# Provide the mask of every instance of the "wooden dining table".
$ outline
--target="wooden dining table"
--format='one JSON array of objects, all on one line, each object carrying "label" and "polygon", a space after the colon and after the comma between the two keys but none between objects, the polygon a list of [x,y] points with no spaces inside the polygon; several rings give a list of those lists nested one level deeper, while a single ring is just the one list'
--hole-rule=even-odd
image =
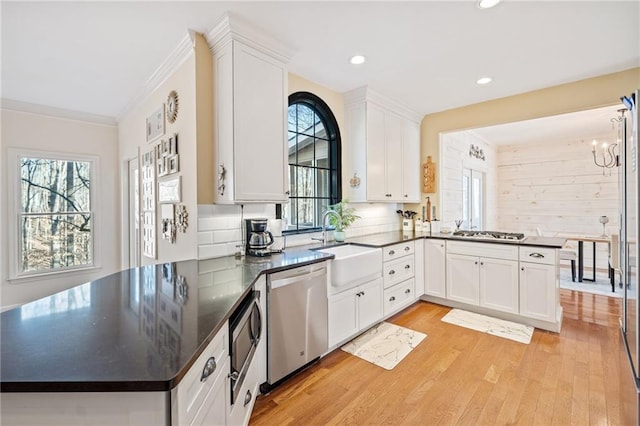
[{"label": "wooden dining table", "polygon": [[[594,282],[596,278],[596,243],[607,243],[609,254],[610,252],[610,237],[602,235],[600,236],[574,235],[562,234],[562,237],[571,240],[578,242],[578,282],[589,281]],[[584,242],[588,242],[592,243],[593,249],[593,278],[584,277]]]}]

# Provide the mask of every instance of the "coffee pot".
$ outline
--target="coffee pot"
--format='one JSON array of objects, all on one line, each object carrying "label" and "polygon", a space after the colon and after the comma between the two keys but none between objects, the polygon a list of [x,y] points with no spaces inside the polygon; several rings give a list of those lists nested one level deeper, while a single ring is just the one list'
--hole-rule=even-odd
[{"label": "coffee pot", "polygon": [[245,219],[246,239],[246,249],[245,251],[247,255],[256,256],[267,256],[271,254],[269,246],[273,244],[274,240],[272,233],[267,230],[268,219],[259,218],[259,219]]}]

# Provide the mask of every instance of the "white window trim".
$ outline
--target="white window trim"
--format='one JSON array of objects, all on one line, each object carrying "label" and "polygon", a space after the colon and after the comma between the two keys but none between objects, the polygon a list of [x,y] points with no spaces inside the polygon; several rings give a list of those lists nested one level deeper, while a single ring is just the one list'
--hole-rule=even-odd
[{"label": "white window trim", "polygon": [[[9,148],[7,157],[8,171],[8,180],[7,184],[8,192],[9,215],[8,220],[9,248],[8,252],[9,262],[9,281],[13,282],[32,281],[44,277],[59,276],[67,274],[71,275],[101,269],[100,238],[101,234],[100,207],[98,192],[100,175],[100,164],[99,157],[94,155],[36,150],[13,148]],[[20,214],[20,158],[26,156],[64,160],[91,162],[91,185],[90,192],[93,221],[92,241],[93,261],[90,265],[44,272],[40,271],[24,273],[20,271],[20,238],[20,227],[18,218]]]}]

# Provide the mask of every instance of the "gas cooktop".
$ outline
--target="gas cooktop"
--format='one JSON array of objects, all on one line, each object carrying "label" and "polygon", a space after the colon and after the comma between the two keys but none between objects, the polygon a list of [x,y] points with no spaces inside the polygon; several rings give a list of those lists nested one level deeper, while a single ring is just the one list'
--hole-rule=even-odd
[{"label": "gas cooktop", "polygon": [[474,231],[460,230],[454,232],[453,235],[455,236],[471,238],[486,239],[501,240],[520,241],[524,239],[525,235],[521,233],[513,233],[493,231]]}]

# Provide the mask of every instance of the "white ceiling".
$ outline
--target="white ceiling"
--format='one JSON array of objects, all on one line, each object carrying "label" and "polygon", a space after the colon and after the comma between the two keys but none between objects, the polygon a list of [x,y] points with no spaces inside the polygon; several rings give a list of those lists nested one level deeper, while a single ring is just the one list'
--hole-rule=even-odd
[{"label": "white ceiling", "polygon": [[613,143],[617,141],[618,133],[618,124],[610,121],[620,116],[618,110],[624,106],[621,104],[612,106],[553,116],[474,129],[470,130],[473,134],[494,145],[505,145],[547,142],[556,142],[572,140],[584,140],[590,143],[594,138],[599,142]]},{"label": "white ceiling", "polygon": [[[1,98],[113,117],[117,117],[158,67],[190,29],[207,33],[228,10],[292,47],[294,55],[289,65],[290,71],[339,92],[343,92],[365,85],[404,104],[422,114],[434,112],[640,66],[640,1],[523,1],[505,0],[494,9],[479,10],[475,1],[399,1],[349,2],[326,1],[272,2],[1,2]],[[357,67],[348,64],[348,58],[357,52],[369,58],[364,65]],[[477,86],[474,82],[483,75],[493,76],[494,82],[486,86]]]}]

